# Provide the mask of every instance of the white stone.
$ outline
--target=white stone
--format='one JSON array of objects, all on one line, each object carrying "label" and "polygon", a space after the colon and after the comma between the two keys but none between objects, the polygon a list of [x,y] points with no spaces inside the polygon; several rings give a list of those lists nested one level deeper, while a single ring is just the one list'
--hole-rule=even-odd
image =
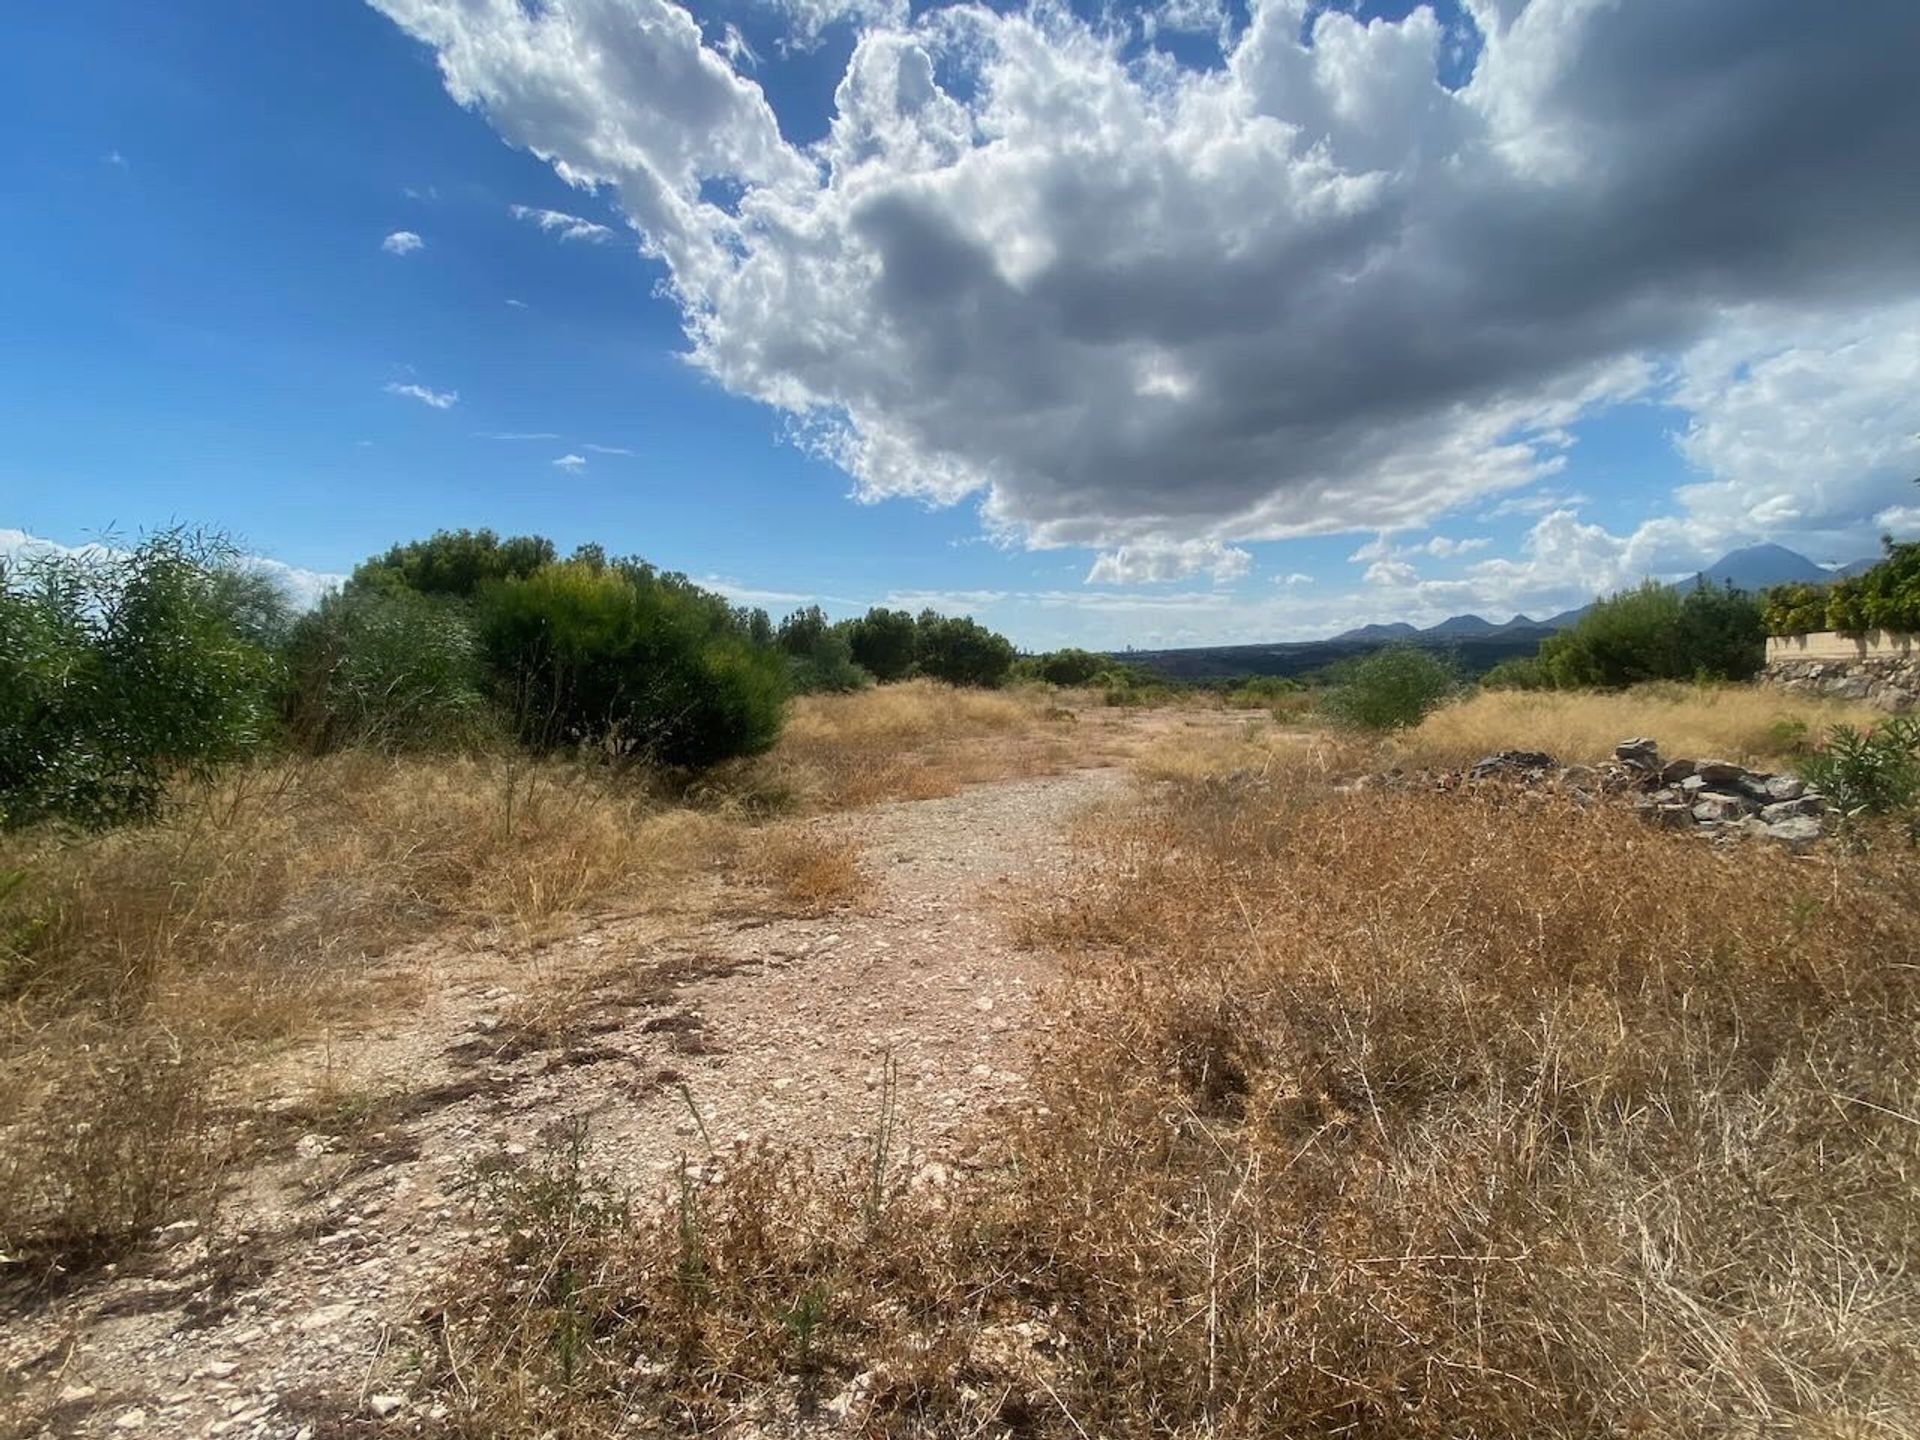
[{"label": "white stone", "polygon": [[341,1302],[318,1307],[308,1312],[298,1322],[298,1329],[308,1332],[325,1329],[345,1321],[352,1315],[355,1306],[350,1302]]}]

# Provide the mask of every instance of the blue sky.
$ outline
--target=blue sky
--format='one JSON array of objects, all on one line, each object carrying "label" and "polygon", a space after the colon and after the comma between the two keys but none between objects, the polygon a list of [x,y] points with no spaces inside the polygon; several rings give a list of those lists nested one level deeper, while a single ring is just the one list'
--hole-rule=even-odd
[{"label": "blue sky", "polygon": [[[1518,3],[1344,13],[1282,0],[1245,10],[1201,0],[1096,16],[815,0],[681,9],[669,0],[559,0],[533,14],[506,0],[203,0],[190,6],[82,0],[17,16],[0,67],[15,143],[0,159],[11,223],[0,231],[0,529],[67,544],[179,521],[223,526],[263,556],[321,575],[436,527],[485,526],[632,551],[770,606],[929,602],[976,613],[1029,645],[1206,643],[1315,635],[1367,620],[1556,609],[1647,573],[1679,573],[1736,544],[1775,538],[1837,563],[1912,525],[1920,398],[1914,262],[1870,238],[1911,218],[1913,179],[1876,172],[1879,130],[1913,132],[1896,91],[1779,150],[1777,109],[1875,90],[1867,58],[1913,37],[1909,9],[1864,3],[1817,45],[1789,32],[1790,6],[1695,3],[1691,33],[1782,53],[1806,89],[1688,73],[1720,52],[1601,16],[1545,62]],[[1778,173],[1780,248],[1763,251],[1660,199]],[[1649,133],[1667,96],[1704,93],[1697,155]],[[1573,135],[1626,180],[1609,191],[1555,149]],[[1869,238],[1798,218],[1815,201]]]}]

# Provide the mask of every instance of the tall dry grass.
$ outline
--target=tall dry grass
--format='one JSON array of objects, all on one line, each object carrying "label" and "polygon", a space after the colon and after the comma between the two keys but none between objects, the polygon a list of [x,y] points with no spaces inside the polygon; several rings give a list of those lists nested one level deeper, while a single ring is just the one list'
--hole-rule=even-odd
[{"label": "tall dry grass", "polygon": [[207,1199],[231,1140],[220,1133],[223,1072],[279,1040],[404,1000],[413,977],[376,966],[399,948],[430,938],[456,944],[484,932],[522,942],[540,939],[599,906],[641,895],[655,908],[698,902],[735,831],[718,818],[665,804],[619,776],[578,766],[480,757],[401,760],[350,754],[236,769],[212,785],[184,791],[159,823],[84,837],[47,826],[0,837],[0,875],[13,877],[0,902],[0,1253],[48,1255],[66,1265],[110,1257],[178,1208]]},{"label": "tall dry grass", "polygon": [[782,737],[770,754],[720,779],[719,788],[775,797],[782,805],[806,809],[854,808],[883,801],[935,798],[952,794],[966,784],[1058,769],[1075,749],[1076,738],[1062,712],[1039,690],[986,691],[963,689],[916,679],[852,694],[801,697],[792,704]]},{"label": "tall dry grass", "polygon": [[1025,932],[1070,965],[1049,1050],[1031,1069],[1046,1109],[1004,1126],[1006,1163],[954,1189],[900,1184],[880,1114],[871,1148],[843,1168],[741,1153],[721,1157],[727,1178],[689,1176],[663,1206],[632,1208],[593,1179],[576,1146],[502,1184],[506,1253],[475,1260],[450,1298],[438,1375],[461,1435],[578,1437],[634,1428],[693,1435],[750,1419],[778,1432],[825,1418],[852,1434],[1271,1436],[1910,1435],[1920,1428],[1920,1293],[1909,1273],[1919,1246],[1920,994],[1920,871],[1905,853],[1803,860],[1762,845],[1723,851],[1610,812],[1505,806],[1489,798],[1223,784],[1213,778],[1168,781],[1161,799],[1096,831],[1085,884],[1028,915]]},{"label": "tall dry grass", "polygon": [[1789,764],[1809,736],[1816,738],[1835,722],[1868,725],[1885,716],[1869,708],[1759,685],[1706,686],[1661,682],[1615,692],[1570,692],[1482,691],[1434,712],[1396,743],[1396,758],[1409,765],[1453,766],[1469,764],[1492,751],[1511,748],[1543,750],[1564,763],[1590,763],[1610,757],[1617,741],[1642,734],[1657,739],[1665,755],[1724,759],[1753,766],[1778,768]]},{"label": "tall dry grass", "polygon": [[666,892],[712,857],[725,829],[717,820],[663,803],[615,774],[574,765],[481,758],[396,759],[349,754],[235,770],[210,787],[191,791],[158,823],[88,837],[44,827],[0,838],[0,869],[21,875],[0,913],[0,988],[19,1016],[85,1011],[109,1017],[140,1012],[182,1021],[215,1019],[238,1035],[266,1036],[297,1020],[303,999],[319,996],[363,963],[425,936],[504,926],[529,936],[559,918],[642,885]]},{"label": "tall dry grass", "polygon": [[219,1109],[203,1102],[266,1046],[403,1001],[420,977],[389,959],[428,940],[444,960],[480,938],[521,947],[559,935],[599,910],[701,913],[731,884],[737,903],[792,913],[821,914],[857,901],[866,883],[855,845],[767,815],[950,792],[966,781],[1060,764],[1064,746],[1039,699],[915,684],[799,701],[777,750],[689,791],[641,770],[501,754],[399,759],[358,752],[237,767],[210,784],[181,788],[159,822],[85,837],[51,826],[0,835],[0,1253],[46,1253],[69,1265],[114,1254],[170,1212],[205,1199],[231,1146],[216,1132]]}]

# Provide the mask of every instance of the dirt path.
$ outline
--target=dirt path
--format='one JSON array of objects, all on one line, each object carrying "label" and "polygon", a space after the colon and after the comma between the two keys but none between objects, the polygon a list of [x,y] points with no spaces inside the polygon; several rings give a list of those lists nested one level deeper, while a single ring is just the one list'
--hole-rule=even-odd
[{"label": "dirt path", "polygon": [[384,1026],[288,1056],[279,1093],[263,1097],[257,1139],[266,1158],[245,1173],[210,1234],[185,1226],[154,1259],[33,1314],[5,1344],[5,1361],[60,1372],[53,1435],[323,1437],[434,1417],[406,1394],[402,1336],[448,1257],[473,1240],[476,1221],[461,1188],[477,1162],[525,1155],[570,1116],[588,1123],[597,1158],[646,1193],[689,1156],[744,1141],[831,1146],[872,1132],[888,1060],[896,1066],[899,1125],[921,1167],[969,1163],[969,1123],[996,1104],[1023,1104],[1034,992],[1049,978],[1045,961],[1006,942],[1002,897],[1012,886],[1046,886],[1067,873],[1066,821],[1085,804],[1123,790],[1123,771],[1099,768],[974,787],[947,798],[883,806],[813,822],[859,842],[871,891],[853,910],[823,919],[734,918],[676,930],[658,921],[611,921],[554,947],[534,966],[449,959],[419,1003]]}]

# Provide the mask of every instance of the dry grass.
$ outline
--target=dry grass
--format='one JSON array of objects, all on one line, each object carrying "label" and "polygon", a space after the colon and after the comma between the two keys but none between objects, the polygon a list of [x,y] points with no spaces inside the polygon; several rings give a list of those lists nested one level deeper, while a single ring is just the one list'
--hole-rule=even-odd
[{"label": "dry grass", "polygon": [[1070,964],[1050,1053],[1033,1070],[1048,1109],[1007,1134],[1010,1163],[954,1190],[901,1186],[882,1138],[844,1171],[740,1153],[717,1183],[690,1176],[663,1207],[634,1210],[594,1182],[575,1145],[501,1184],[508,1254],[473,1264],[449,1309],[440,1373],[458,1434],[702,1433],[756,1413],[787,1424],[819,1405],[858,1434],[1514,1436],[1793,1434],[1906,1436],[1920,1428],[1920,1294],[1908,1275],[1920,1238],[1911,1180],[1920,1161],[1919,867],[1903,852],[1801,860],[1769,846],[1717,849],[1610,812],[1502,806],[1496,799],[1170,779],[1155,804],[1098,831],[1085,885],[1026,924]]},{"label": "dry grass", "polygon": [[[210,786],[183,791],[160,823],[83,838],[48,827],[0,836],[0,1175],[0,1251],[54,1252],[74,1264],[115,1254],[166,1216],[206,1199],[230,1146],[209,1109],[172,1105],[127,1077],[191,1075],[195,1095],[217,1092],[262,1048],[402,1002],[424,981],[403,962],[407,947],[430,940],[436,954],[481,940],[521,953],[606,910],[696,913],[722,903],[723,881],[734,881],[736,906],[817,915],[853,903],[866,885],[856,847],[787,823],[760,824],[768,797],[814,809],[949,792],[970,780],[1061,764],[1072,732],[1035,696],[968,692],[919,683],[799,702],[778,750],[678,799],[647,773],[505,755],[402,760],[356,753],[238,768]],[[530,1001],[549,1033],[570,1024],[585,1003],[563,985]],[[120,1057],[165,1055],[167,1065],[122,1063]]]},{"label": "dry grass", "polygon": [[1658,682],[1620,692],[1552,692],[1484,691],[1435,712],[1397,744],[1398,759],[1408,765],[1453,766],[1468,764],[1495,750],[1521,747],[1546,751],[1564,763],[1591,763],[1611,756],[1613,745],[1626,737],[1644,735],[1657,739],[1665,755],[1724,759],[1753,766],[1776,767],[1789,763],[1804,740],[1839,722],[1868,725],[1884,716],[1872,709],[1763,686],[1700,686]]},{"label": "dry grass", "polygon": [[1242,782],[1279,783],[1293,786],[1314,785],[1363,769],[1375,755],[1377,746],[1369,740],[1327,732],[1278,727],[1264,719],[1249,719],[1229,727],[1217,724],[1173,729],[1141,747],[1130,761],[1134,773],[1151,782],[1184,782],[1233,779]]},{"label": "dry grass", "polygon": [[19,1019],[77,1012],[190,1021],[243,1038],[269,1038],[304,1024],[313,1007],[338,1004],[338,986],[369,960],[420,938],[499,928],[528,939],[600,902],[643,888],[668,896],[717,854],[728,833],[716,819],[666,806],[613,774],[562,764],[514,764],[491,758],[403,761],[350,755],[237,771],[209,790],[192,794],[162,823],[81,839],[42,829],[0,839],[0,868],[26,877],[5,901],[5,993]]},{"label": "dry grass", "polygon": [[803,824],[774,825],[754,834],[742,847],[742,869],[746,877],[767,889],[782,912],[800,916],[821,916],[852,905],[868,892],[871,881],[860,863],[861,848],[856,841],[823,833]]},{"label": "dry grass", "polygon": [[0,838],[0,873],[20,876],[0,903],[0,1140],[11,1161],[0,1169],[0,1250],[55,1250],[71,1263],[107,1257],[209,1189],[228,1146],[207,1107],[171,1105],[147,1081],[190,1074],[192,1094],[205,1103],[227,1069],[274,1042],[402,1000],[411,978],[372,963],[423,938],[454,941],[486,931],[522,943],[538,940],[603,904],[640,895],[662,907],[712,888],[702,877],[735,841],[732,828],[716,818],[665,806],[616,776],[571,766],[470,759],[402,761],[352,755],[237,770],[212,787],[186,795],[162,823],[82,839],[46,828]]},{"label": "dry grass", "polygon": [[966,784],[1058,770],[1081,746],[1072,717],[1042,691],[968,691],[920,679],[849,695],[803,697],[794,703],[784,733],[772,754],[744,768],[730,782],[741,791],[773,795],[802,809],[844,809],[887,801],[936,798],[952,794]]}]

